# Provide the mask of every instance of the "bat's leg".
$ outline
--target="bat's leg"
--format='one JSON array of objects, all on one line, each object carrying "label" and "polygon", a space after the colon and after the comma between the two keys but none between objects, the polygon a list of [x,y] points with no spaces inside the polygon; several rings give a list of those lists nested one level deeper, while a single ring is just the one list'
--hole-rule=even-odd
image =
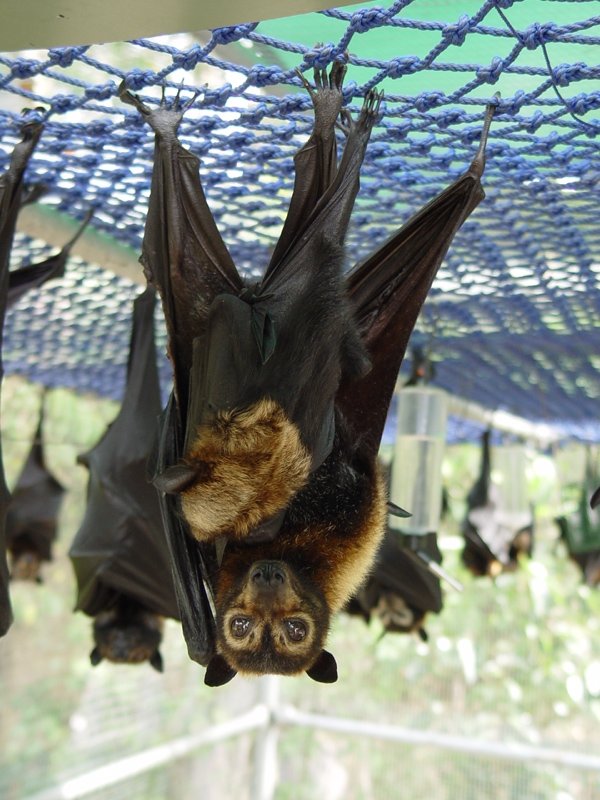
[{"label": "bat's leg", "polygon": [[[485,154],[490,126],[496,109],[496,104],[490,103],[486,108],[485,117],[478,150],[470,166],[469,172],[473,173],[478,177],[482,177],[485,166]],[[495,98],[499,98],[499,93],[496,93]]]}]

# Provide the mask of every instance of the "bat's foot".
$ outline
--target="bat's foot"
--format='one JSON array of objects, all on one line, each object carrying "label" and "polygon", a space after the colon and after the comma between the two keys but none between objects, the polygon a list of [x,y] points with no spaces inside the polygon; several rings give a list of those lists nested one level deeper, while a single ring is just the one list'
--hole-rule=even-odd
[{"label": "bat's foot", "polygon": [[296,70],[297,75],[310,96],[313,104],[315,116],[315,133],[322,135],[329,135],[333,134],[336,122],[342,106],[343,100],[342,88],[345,75],[347,70],[346,61],[334,61],[329,72],[325,69],[314,69],[314,88],[300,71]]},{"label": "bat's foot", "polygon": [[181,101],[181,85],[172,101],[166,97],[164,83],[161,87],[161,98],[160,105],[154,109],[149,108],[139,97],[128,90],[125,80],[120,85],[118,92],[120,98],[123,102],[134,106],[153,129],[157,135],[165,137],[174,137],[185,112],[192,106],[201,91],[194,92],[193,96],[184,102]]},{"label": "bat's foot", "polygon": [[349,110],[344,108],[340,112],[339,119],[337,126],[347,137],[351,134],[368,137],[375,123],[380,115],[380,107],[384,96],[382,91],[381,93],[371,88],[365,97],[361,111],[358,119],[355,123]]},{"label": "bat's foot", "polygon": [[357,123],[357,127],[370,131],[379,117],[381,104],[384,96],[383,91],[379,92],[374,89],[370,89],[366,95],[363,104]]},{"label": "bat's foot", "polygon": [[476,155],[471,163],[469,171],[479,177],[482,177],[485,167],[485,163],[486,149],[489,131],[497,106],[500,100],[500,92],[494,94],[494,102],[487,105],[485,114],[484,123],[480,139],[479,147]]}]

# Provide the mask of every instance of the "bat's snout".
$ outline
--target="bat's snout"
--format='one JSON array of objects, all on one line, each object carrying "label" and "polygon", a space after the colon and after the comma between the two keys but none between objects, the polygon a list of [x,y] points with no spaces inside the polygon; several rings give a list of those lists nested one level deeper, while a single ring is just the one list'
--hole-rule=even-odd
[{"label": "bat's snout", "polygon": [[250,579],[254,587],[259,590],[270,589],[276,590],[281,588],[286,584],[288,579],[286,567],[282,562],[274,560],[262,560],[254,563],[250,569]]}]

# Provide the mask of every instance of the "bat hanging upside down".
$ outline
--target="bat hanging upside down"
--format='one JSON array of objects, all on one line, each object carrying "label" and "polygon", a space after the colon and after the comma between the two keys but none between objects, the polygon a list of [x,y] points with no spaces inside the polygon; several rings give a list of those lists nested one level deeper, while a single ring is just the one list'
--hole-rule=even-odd
[{"label": "bat hanging upside down", "polygon": [[[190,656],[207,667],[205,682],[216,687],[237,674],[298,674],[305,671],[316,681],[336,681],[337,661],[325,648],[330,621],[362,582],[371,567],[386,528],[387,496],[377,464],[377,453],[400,364],[417,317],[438,268],[456,231],[483,197],[480,181],[493,106],[488,108],[479,150],[468,171],[409,221],[375,253],[344,276],[344,238],[359,185],[359,172],[373,126],[380,113],[381,94],[370,90],[356,121],[341,105],[345,63],[338,61],[327,72],[315,71],[315,89],[302,79],[311,96],[315,117],[313,133],[295,157],[296,183],[282,232],[260,284],[248,285],[239,275],[217,229],[200,184],[197,159],[178,142],[176,133],[183,114],[178,102],[151,110],[122,86],[121,99],[134,105],[156,133],[153,180],[141,258],[147,278],[162,294],[175,386],[162,418],[154,471],[161,500],[182,622]],[[336,124],[345,132],[345,148],[338,164],[336,155]]]}]

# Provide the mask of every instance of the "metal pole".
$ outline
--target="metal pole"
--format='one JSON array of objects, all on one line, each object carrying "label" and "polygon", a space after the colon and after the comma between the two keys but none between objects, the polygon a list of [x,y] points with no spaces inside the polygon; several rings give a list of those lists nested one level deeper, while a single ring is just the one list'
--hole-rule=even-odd
[{"label": "metal pole", "polygon": [[267,723],[257,731],[254,754],[254,768],[251,791],[251,800],[273,800],[278,778],[277,750],[279,735],[279,725],[278,716],[280,692],[280,677],[273,675],[268,675],[260,678],[259,697],[259,707],[263,707],[267,713]]},{"label": "metal pole", "polygon": [[62,783],[52,788],[29,796],[26,800],[75,800],[142,774],[184,757],[201,747],[215,743],[249,731],[259,729],[271,723],[270,717],[264,705],[258,705],[245,714],[195,735],[180,738],[113,762]]},{"label": "metal pole", "polygon": [[595,755],[579,753],[529,745],[517,742],[498,742],[469,739],[437,732],[408,729],[386,724],[369,722],[344,718],[334,718],[300,711],[290,706],[278,708],[276,713],[279,724],[316,728],[339,733],[362,736],[414,745],[436,747],[447,750],[512,761],[536,761],[547,762],[567,767],[600,772],[600,757]]}]

